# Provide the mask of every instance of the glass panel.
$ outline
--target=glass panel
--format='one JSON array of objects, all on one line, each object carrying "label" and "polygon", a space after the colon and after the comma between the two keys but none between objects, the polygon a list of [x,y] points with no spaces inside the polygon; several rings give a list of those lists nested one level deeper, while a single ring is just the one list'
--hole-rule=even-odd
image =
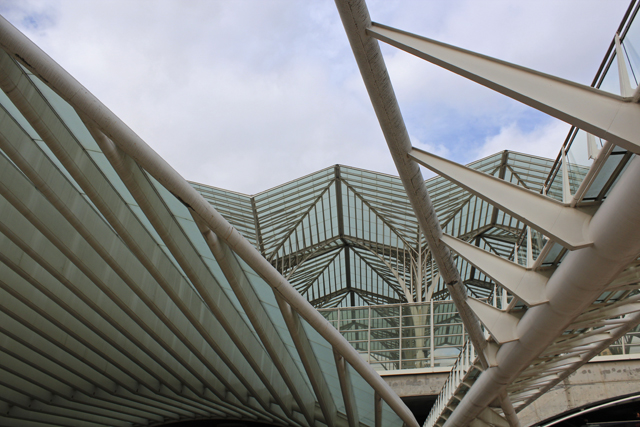
[{"label": "glass panel", "polygon": [[585,194],[583,199],[588,200],[597,198],[600,193],[608,181],[623,158],[623,155],[613,153],[606,159],[604,164]]},{"label": "glass panel", "polygon": [[640,325],[638,325],[624,336],[623,338],[625,345],[625,354],[640,354]]},{"label": "glass panel", "polygon": [[629,27],[622,44],[623,44],[627,62],[629,63],[631,72],[629,73],[632,80],[632,86],[637,85],[640,78],[640,19],[634,19],[634,20]]},{"label": "glass panel", "polygon": [[555,242],[553,246],[551,249],[543,262],[543,265],[549,265],[553,264],[560,253],[564,248],[560,244],[556,243]]},{"label": "glass panel", "polygon": [[606,75],[601,84],[599,88],[606,91],[619,95],[620,93],[620,88],[617,61],[615,53],[612,58],[613,58],[611,65],[607,71]]},{"label": "glass panel", "polygon": [[548,241],[548,240],[543,234],[538,231],[534,229],[530,229],[532,236],[532,248],[533,260],[536,261],[540,253]]},{"label": "glass panel", "polygon": [[460,347],[439,347],[434,352],[434,367],[441,367],[452,366],[456,361],[460,353],[461,349]]},{"label": "glass panel", "polygon": [[368,319],[368,310],[369,309],[366,308],[362,309],[342,309],[340,315],[341,319]]},{"label": "glass panel", "polygon": [[404,338],[404,332],[403,330],[402,349],[423,348],[430,348],[430,339],[429,335],[425,335],[421,337],[415,338]]},{"label": "glass panel", "polygon": [[588,136],[586,132],[582,130],[578,130],[573,140],[570,148],[566,155],[571,194],[576,194],[579,187],[602,147],[604,143],[600,138],[593,136]]}]

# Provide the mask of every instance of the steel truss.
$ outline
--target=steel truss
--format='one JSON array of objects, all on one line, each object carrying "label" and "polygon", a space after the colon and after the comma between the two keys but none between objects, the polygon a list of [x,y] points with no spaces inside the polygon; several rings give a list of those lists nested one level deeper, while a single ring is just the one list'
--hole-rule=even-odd
[{"label": "steel truss", "polygon": [[[337,165],[252,196],[245,195],[193,182],[194,187],[269,260],[314,307],[356,306],[449,299],[449,294],[403,189],[400,178],[341,165]],[[523,258],[526,245],[527,230],[524,223],[492,206],[475,195],[440,178],[436,177],[425,182],[445,232],[510,259]],[[471,163],[469,167],[526,188],[540,191],[552,168],[553,161],[519,153],[505,151]],[[490,297],[495,287],[491,279],[461,258],[457,264],[469,292],[480,299]],[[539,253],[544,242],[534,240],[533,253]],[[552,193],[560,192],[558,181],[551,186]]]},{"label": "steel truss", "polygon": [[[389,27],[371,22],[364,0],[336,0],[339,11],[366,86],[416,216],[425,218],[420,225],[433,251],[441,250],[436,260],[442,271],[448,271],[452,295],[465,323],[471,330],[480,321],[489,338],[470,330],[469,349],[465,350],[427,424],[448,426],[520,425],[516,413],[625,334],[639,323],[637,259],[640,254],[640,160],[634,156],[640,152],[640,88],[631,89],[621,39],[639,5],[633,1],[611,48],[618,63],[621,96],[544,74]],[[378,39],[574,125],[542,189],[524,188],[411,147],[377,42]],[[428,190],[422,186],[417,163],[428,168],[452,183],[526,224],[526,241],[519,239],[513,253],[517,254],[525,247],[523,263],[496,255],[491,243],[482,248],[442,232],[441,223],[435,217]],[[454,289],[461,279],[446,248],[450,249],[504,288],[500,308],[457,294]],[[589,170],[580,170],[568,160],[570,147],[580,133],[585,136],[589,157],[595,160]],[[552,189],[553,183],[561,183],[560,188]],[[540,252],[534,254],[534,240]]]}]

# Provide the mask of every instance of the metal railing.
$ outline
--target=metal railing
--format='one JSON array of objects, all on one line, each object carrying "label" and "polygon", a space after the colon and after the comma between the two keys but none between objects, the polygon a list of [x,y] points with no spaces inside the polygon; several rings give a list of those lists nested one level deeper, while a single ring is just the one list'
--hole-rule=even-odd
[{"label": "metal railing", "polygon": [[454,365],[468,337],[456,308],[452,301],[430,301],[423,303],[325,309],[318,310],[351,344],[361,355],[366,360],[378,371],[449,367]]},{"label": "metal railing", "polygon": [[610,356],[635,355],[640,354],[640,325],[638,325],[612,344],[606,349],[601,352],[598,356]]},{"label": "metal railing", "polygon": [[467,341],[457,360],[452,367],[451,372],[445,383],[422,427],[433,427],[441,416],[444,410],[462,383],[466,380],[469,375],[477,375],[480,371],[476,368],[477,362],[477,354],[471,342]]},{"label": "metal railing", "polygon": [[[463,349],[458,358],[451,368],[451,372],[439,394],[423,426],[424,427],[435,427],[449,404],[463,382],[471,383],[481,372],[477,358],[477,354],[470,341],[467,341]],[[631,357],[640,353],[640,325],[630,331],[609,347],[599,354],[600,356],[623,355],[627,355]]]}]

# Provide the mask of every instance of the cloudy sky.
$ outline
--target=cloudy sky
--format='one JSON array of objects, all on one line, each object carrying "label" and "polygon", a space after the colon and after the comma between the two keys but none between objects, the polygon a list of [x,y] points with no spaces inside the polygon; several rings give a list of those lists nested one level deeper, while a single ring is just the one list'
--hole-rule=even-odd
[{"label": "cloudy sky", "polygon": [[[359,74],[333,0],[202,0],[0,0],[0,13],[79,80],[189,180],[252,194],[337,163],[395,174],[395,170]],[[368,0],[372,20],[589,85],[628,5],[628,0],[554,0],[518,1],[498,0],[414,1]],[[405,53],[383,45],[384,56],[414,145],[463,163],[506,149],[555,158],[569,126]]]}]

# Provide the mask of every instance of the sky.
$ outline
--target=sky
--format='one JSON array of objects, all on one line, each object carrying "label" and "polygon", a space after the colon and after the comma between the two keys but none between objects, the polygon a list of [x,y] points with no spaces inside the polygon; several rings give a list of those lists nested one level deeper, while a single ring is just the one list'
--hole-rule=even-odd
[{"label": "sky", "polygon": [[[174,167],[186,179],[251,195],[337,163],[397,175],[354,59],[333,0],[0,0],[0,13],[84,85]],[[368,0],[371,20],[584,84],[590,84],[628,5],[628,0],[423,0]],[[570,126],[393,47],[382,45],[383,53],[413,145],[463,164],[506,149],[555,158]]]}]

